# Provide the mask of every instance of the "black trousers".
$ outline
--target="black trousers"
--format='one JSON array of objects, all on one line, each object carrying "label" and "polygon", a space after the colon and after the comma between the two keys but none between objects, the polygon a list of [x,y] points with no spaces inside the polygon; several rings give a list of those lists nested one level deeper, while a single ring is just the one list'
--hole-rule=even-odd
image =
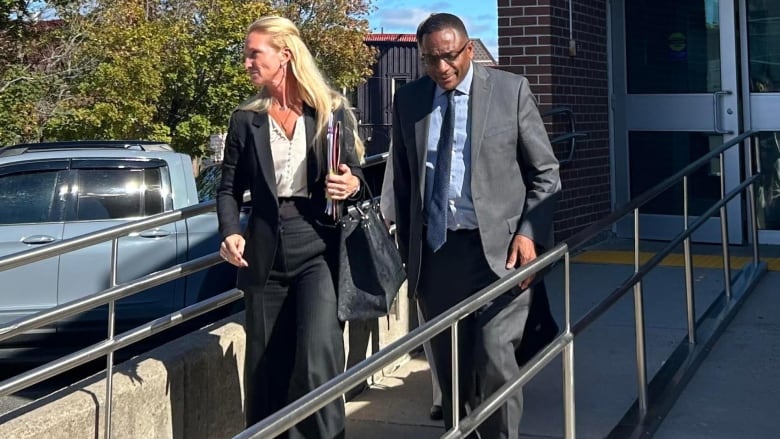
[{"label": "black trousers", "polygon": [[[459,323],[459,387],[461,418],[469,407],[475,407],[518,373],[520,368],[515,357],[515,350],[519,345],[522,338],[531,300],[529,292],[516,286]],[[426,319],[430,320],[499,278],[487,264],[478,230],[468,231],[448,231],[446,243],[434,254],[424,242],[418,298]],[[522,392],[518,392],[477,429],[479,435],[484,439],[505,438],[518,438],[523,406]],[[445,331],[431,341],[442,392],[442,404],[446,429],[452,428],[452,397],[451,338],[450,331]]]},{"label": "black trousers", "polygon": [[[268,281],[261,292],[246,295],[246,319],[247,341],[245,375],[246,397],[245,409],[247,425],[255,424],[342,372],[345,364],[342,333],[343,327],[337,318],[336,297],[333,279],[325,258],[327,234],[332,232],[314,224],[307,199],[280,200],[281,231],[274,264]],[[345,413],[343,400],[339,398],[290,429],[283,437],[327,439],[344,437]]]}]

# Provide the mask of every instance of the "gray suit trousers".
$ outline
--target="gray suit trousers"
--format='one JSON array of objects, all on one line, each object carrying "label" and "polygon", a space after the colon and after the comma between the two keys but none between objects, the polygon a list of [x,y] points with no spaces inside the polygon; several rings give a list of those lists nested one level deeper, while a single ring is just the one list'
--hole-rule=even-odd
[{"label": "gray suit trousers", "polygon": [[[515,358],[515,351],[522,338],[532,295],[526,290],[521,292],[519,287],[515,287],[461,322],[459,326],[459,389],[461,414],[480,403],[519,373],[520,368]],[[441,249],[434,253],[423,244],[420,284],[418,290],[418,299],[426,319],[435,317],[498,279],[486,261],[478,231],[448,231],[447,241]],[[509,398],[506,404],[477,429],[479,436],[486,439],[503,438],[518,438],[523,406],[522,391]],[[452,398],[451,337],[448,330],[431,341],[442,391],[442,404],[446,429],[452,428]]]}]

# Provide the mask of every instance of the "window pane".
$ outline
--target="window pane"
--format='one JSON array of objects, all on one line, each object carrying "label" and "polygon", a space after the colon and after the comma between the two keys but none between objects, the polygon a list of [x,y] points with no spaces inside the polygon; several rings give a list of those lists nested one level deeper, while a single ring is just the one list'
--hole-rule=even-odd
[{"label": "window pane", "polygon": [[33,223],[59,221],[60,217],[58,210],[59,202],[58,177],[59,171],[40,171],[6,175],[0,178],[0,224]]},{"label": "window pane", "polygon": [[160,168],[149,168],[144,170],[144,184],[142,185],[144,200],[144,214],[148,216],[164,212],[164,199],[165,197]]},{"label": "window pane", "polygon": [[760,183],[756,193],[757,203],[757,215],[760,229],[775,230],[780,230],[780,132],[767,132],[758,134],[758,141],[760,149],[761,177]]},{"label": "window pane", "polygon": [[780,92],[780,52],[778,48],[780,44],[780,3],[776,0],[748,0],[748,48],[750,60],[751,92],[757,93]]},{"label": "window pane", "polygon": [[139,169],[81,169],[79,173],[76,220],[85,220],[118,219],[142,216],[141,194],[139,190],[143,181],[143,170]]},{"label": "window pane", "polygon": [[[634,131],[629,133],[630,187],[631,198],[635,198],[685,167],[712,150],[722,145],[722,136],[691,132],[644,132]],[[702,166],[689,177],[689,213],[694,216],[700,215],[720,199],[719,161],[712,160],[710,166]],[[680,182],[648,203],[642,210],[643,213],[667,215],[683,215],[683,186]]]},{"label": "window pane", "polygon": [[720,41],[718,0],[689,1],[669,0],[633,0],[625,2],[626,23],[632,23],[626,34],[626,49],[628,93],[636,94],[649,93],[702,93],[718,91],[721,87],[720,76]]},{"label": "window pane", "polygon": [[162,182],[161,168],[132,169],[126,168],[112,168],[110,169],[80,169],[77,201],[76,220],[95,220],[131,218],[156,214],[164,211],[165,191]]}]

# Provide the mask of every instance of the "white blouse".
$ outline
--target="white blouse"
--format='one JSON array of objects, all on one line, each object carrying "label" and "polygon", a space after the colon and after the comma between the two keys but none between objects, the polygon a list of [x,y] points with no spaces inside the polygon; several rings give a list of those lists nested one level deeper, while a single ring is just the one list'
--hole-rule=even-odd
[{"label": "white blouse", "polygon": [[306,163],[306,139],[305,124],[303,115],[299,116],[295,123],[292,138],[288,139],[279,123],[269,115],[271,149],[274,165],[278,197],[308,197]]}]

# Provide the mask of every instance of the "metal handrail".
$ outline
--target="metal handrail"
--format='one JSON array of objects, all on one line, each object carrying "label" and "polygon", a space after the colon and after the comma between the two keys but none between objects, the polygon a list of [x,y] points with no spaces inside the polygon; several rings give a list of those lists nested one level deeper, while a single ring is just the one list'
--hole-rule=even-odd
[{"label": "metal handrail", "polygon": [[564,115],[568,122],[569,128],[568,132],[554,137],[550,139],[550,143],[554,145],[568,141],[569,143],[569,152],[566,158],[559,159],[559,165],[564,165],[570,163],[574,160],[577,140],[587,137],[587,133],[577,132],[576,123],[573,111],[567,107],[555,107],[541,113],[541,117],[543,118],[551,116]]},{"label": "metal handrail", "polygon": [[[606,299],[572,326],[570,312],[570,254],[631,212],[638,218],[639,208],[671,187],[681,179],[687,183],[687,176],[717,156],[723,161],[725,151],[741,143],[755,132],[744,133],[700,158],[611,214],[540,256],[535,260],[476,293],[441,315],[431,320],[270,417],[247,429],[236,437],[255,437],[282,432],[432,337],[454,326],[462,319],[522,280],[563,259],[566,264],[565,301],[566,319],[563,333],[522,368],[518,376],[499,390],[466,418],[455,421],[455,427],[447,437],[458,436],[470,432],[518,389],[562,351],[564,359],[564,406],[567,438],[574,436],[573,369],[573,337],[594,321],[632,286],[636,287],[647,272],[672,250],[672,244],[640,267],[638,263],[634,274]],[[0,394],[12,393],[82,363],[109,353],[194,317],[240,298],[240,291],[232,290],[117,336],[110,335],[107,340],[17,377],[0,383]],[[14,322],[0,329],[0,340],[107,303],[215,264],[221,261],[214,253],[143,277],[131,282],[113,287],[78,301],[74,301]],[[158,215],[56,243],[43,248],[20,252],[0,259],[0,271],[30,263],[109,240],[115,240],[124,235],[198,215],[214,209],[215,201]],[[724,206],[745,189],[751,190],[760,175],[756,172],[715,204],[690,225],[686,224],[686,229],[673,240],[676,245],[685,240],[718,209],[725,215]],[[757,240],[753,240],[755,260],[757,265]]]},{"label": "metal handrail", "polygon": [[389,156],[389,152],[385,152],[383,153],[377,154],[366,157],[361,167],[365,168],[377,165],[386,162]]},{"label": "metal handrail", "polygon": [[720,200],[709,208],[690,225],[688,229],[678,234],[665,246],[642,264],[641,268],[627,279],[603,300],[597,304],[580,319],[572,325],[572,331],[575,335],[582,332],[595,320],[605,312],[627,292],[635,284],[643,279],[651,270],[662,262],[673,250],[687,239],[691,237],[693,233],[708,220],[710,216],[738,195],[749,186],[758,181],[758,175],[754,175],[731,191],[725,198]]},{"label": "metal handrail", "polygon": [[[559,159],[559,164],[562,165],[572,162],[574,158],[577,140],[589,136],[585,133],[577,131],[576,124],[573,111],[567,107],[556,107],[541,113],[541,117],[565,115],[569,125],[569,131],[565,133],[549,139],[550,143],[554,145],[568,141],[570,146],[568,154],[566,158]],[[364,168],[374,166],[386,162],[390,152],[383,152],[385,153],[376,154],[366,157],[362,166]],[[373,127],[377,126],[386,127],[393,126],[390,124],[363,124],[360,126]]]},{"label": "metal handrail", "polygon": [[63,240],[40,248],[35,248],[11,254],[0,258],[0,272],[77,250],[131,234],[185,219],[215,210],[216,200],[206,202],[154,215],[147,218],[132,221],[90,233]]},{"label": "metal handrail", "polygon": [[21,334],[28,331],[40,328],[68,317],[73,316],[92,309],[129,296],[145,290],[191,274],[223,262],[217,251],[210,254],[147,275],[130,282],[118,285],[99,292],[70,301],[65,303],[10,322],[0,328],[0,342]]},{"label": "metal handrail", "polygon": [[[0,271],[6,270],[108,241],[112,242],[109,289],[62,304],[10,322],[0,327],[0,341],[59,320],[108,303],[108,334],[105,340],[70,355],[58,359],[0,383],[0,396],[5,396],[102,356],[106,356],[106,402],[104,406],[104,437],[111,437],[114,351],[136,342],[216,308],[232,302],[243,296],[234,292],[226,303],[224,295],[215,296],[118,336],[114,334],[116,301],[122,298],[223,262],[217,252],[158,271],[121,285],[117,284],[118,241],[121,237],[210,212],[215,210],[216,200],[211,200],[197,205],[193,205],[64,240],[53,244],[16,253],[0,258]],[[246,193],[243,199],[249,199]]]},{"label": "metal handrail", "polygon": [[[574,419],[574,402],[573,347],[574,337],[599,317],[633,286],[637,301],[641,303],[641,279],[675,248],[671,244],[640,267],[638,259],[638,233],[635,233],[635,273],[622,285],[572,326],[571,322],[570,253],[581,248],[588,242],[632,212],[638,225],[639,208],[683,179],[687,191],[687,176],[717,156],[723,161],[725,151],[742,143],[756,132],[747,131],[698,159],[606,217],[581,231],[528,264],[483,289],[429,321],[279,411],[235,436],[236,439],[270,437],[283,432],[405,354],[449,328],[455,328],[460,320],[522,280],[563,258],[565,262],[565,283],[564,288],[565,314],[564,331],[554,341],[529,361],[515,378],[506,384],[467,417],[453,420],[453,428],[444,437],[460,437],[474,430],[478,424],[499,408],[513,392],[517,390],[556,356],[563,351],[564,375],[564,392],[565,438],[575,438]],[[689,226],[687,222],[687,192],[685,209],[686,229],[671,241],[677,245],[684,241],[689,242],[691,234],[704,224],[717,209],[725,216],[725,205],[744,190],[751,190],[760,176],[760,168],[755,173],[727,194]],[[646,383],[643,379],[646,367],[644,356],[637,353],[637,367],[640,371],[640,405],[647,411]],[[634,311],[638,326],[637,350],[644,350],[643,330],[643,308],[637,304]],[[453,330],[453,368],[457,367],[457,331]],[[754,240],[754,265],[758,265],[757,241]],[[457,389],[457,374],[453,373],[453,389]],[[755,225],[755,209],[750,209],[751,220]],[[453,412],[457,414],[457,400],[453,397]],[[686,257],[686,264],[690,264],[690,257]]]},{"label": "metal handrail", "polygon": [[428,321],[369,357],[356,364],[344,373],[330,380],[318,388],[267,418],[235,436],[235,439],[275,437],[352,388],[431,338],[450,328],[453,324],[472,313],[500,295],[506,290],[548,266],[565,254],[567,249],[566,244],[560,244],[527,265],[523,266],[454,306],[446,312]]},{"label": "metal handrail", "polygon": [[726,143],[702,156],[679,171],[626,203],[610,214],[603,218],[596,221],[566,240],[572,251],[576,251],[606,228],[611,226],[636,209],[642,206],[670,188],[702,166],[709,163],[712,159],[757,133],[754,129],[743,133]]},{"label": "metal handrail", "polygon": [[[89,362],[138,342],[209,312],[239,300],[243,297],[243,291],[235,288],[203,300],[170,314],[163,316],[113,337],[89,346],[78,351],[23,373],[7,380],[0,382],[0,396],[6,396]],[[112,398],[109,393],[108,398]]]}]

